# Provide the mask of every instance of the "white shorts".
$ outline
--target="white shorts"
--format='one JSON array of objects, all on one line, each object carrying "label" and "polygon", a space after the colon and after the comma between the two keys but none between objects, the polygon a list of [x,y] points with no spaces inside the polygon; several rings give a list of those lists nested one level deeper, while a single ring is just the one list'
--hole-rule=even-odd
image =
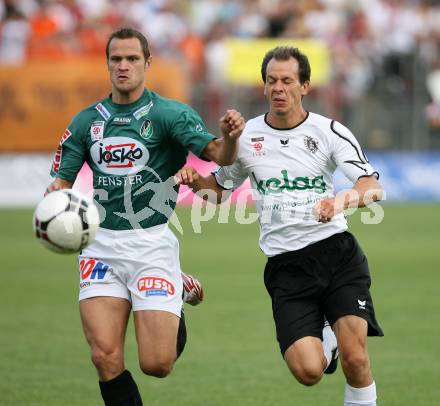
[{"label": "white shorts", "polygon": [[182,283],[179,259],[179,244],[177,239],[166,224],[143,230],[128,230],[118,231],[99,228],[95,240],[83,250],[78,258],[80,282],[79,300],[100,296],[109,296],[127,299],[131,302],[133,311],[146,310],[161,310],[173,313],[180,317],[182,308]]}]

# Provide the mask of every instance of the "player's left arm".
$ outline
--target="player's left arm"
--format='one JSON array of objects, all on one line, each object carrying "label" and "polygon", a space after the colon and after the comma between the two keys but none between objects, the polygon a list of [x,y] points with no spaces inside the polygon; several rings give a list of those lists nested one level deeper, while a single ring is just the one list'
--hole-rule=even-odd
[{"label": "player's left arm", "polygon": [[337,214],[348,208],[359,208],[364,207],[376,201],[382,200],[384,196],[384,192],[382,187],[378,181],[379,174],[372,166],[363,151],[358,141],[349,129],[336,121],[331,121],[329,136],[332,160],[342,171],[347,178],[353,183],[353,187],[348,190],[341,191],[334,197],[321,200],[315,206],[313,211],[318,221],[325,223],[330,221]]},{"label": "player's left arm", "polygon": [[351,189],[338,192],[335,197],[321,200],[315,205],[313,210],[315,215],[319,222],[325,223],[330,221],[337,214],[348,208],[360,208],[365,207],[372,203],[383,199],[383,189],[380,183],[378,182],[376,174],[371,174],[373,175],[360,177]]},{"label": "player's left arm", "polygon": [[238,151],[238,142],[239,138],[242,133],[245,126],[245,121],[241,113],[235,110],[227,110],[224,116],[220,117],[220,127],[222,134],[222,138],[217,139],[210,141],[204,149],[202,155],[204,159],[214,161],[221,166],[231,165],[236,160]]}]

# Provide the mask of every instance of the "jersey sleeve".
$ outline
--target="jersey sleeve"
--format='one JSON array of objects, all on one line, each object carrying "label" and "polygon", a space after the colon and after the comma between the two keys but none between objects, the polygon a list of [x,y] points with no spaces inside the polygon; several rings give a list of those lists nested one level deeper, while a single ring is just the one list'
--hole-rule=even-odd
[{"label": "jersey sleeve", "polygon": [[354,183],[361,177],[374,175],[379,179],[379,174],[371,165],[356,139],[350,130],[338,122],[332,120],[331,125],[331,129],[333,133],[333,140],[332,157],[335,163],[342,171],[347,178]]},{"label": "jersey sleeve", "polygon": [[189,107],[185,105],[178,114],[171,129],[171,137],[182,146],[200,158],[207,144],[216,138],[214,135],[210,134],[199,114]]},{"label": "jersey sleeve", "polygon": [[84,134],[82,134],[81,126],[79,125],[77,117],[75,117],[62,136],[54,158],[51,170],[51,176],[61,178],[71,182],[74,182],[78,173],[86,160],[86,147],[84,141]]},{"label": "jersey sleeve", "polygon": [[247,179],[248,175],[241,164],[238,158],[232,165],[226,166],[218,166],[212,173],[214,176],[218,185],[227,190],[235,190]]}]

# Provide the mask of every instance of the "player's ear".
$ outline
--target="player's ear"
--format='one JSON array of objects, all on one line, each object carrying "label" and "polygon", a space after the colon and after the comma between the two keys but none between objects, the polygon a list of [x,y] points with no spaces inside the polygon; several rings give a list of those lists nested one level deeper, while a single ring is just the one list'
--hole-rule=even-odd
[{"label": "player's ear", "polygon": [[310,89],[310,81],[305,81],[301,86],[301,95],[303,96],[307,95]]},{"label": "player's ear", "polygon": [[150,67],[152,60],[152,56],[149,56],[146,61],[145,64],[145,70],[146,70]]}]

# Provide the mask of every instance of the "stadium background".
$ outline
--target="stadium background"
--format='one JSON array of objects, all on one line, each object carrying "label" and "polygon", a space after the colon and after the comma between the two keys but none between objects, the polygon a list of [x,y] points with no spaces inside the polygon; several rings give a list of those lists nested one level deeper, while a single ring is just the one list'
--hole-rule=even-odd
[{"label": "stadium background", "polygon": [[[436,405],[440,401],[438,350],[440,300],[438,296],[440,225],[440,1],[415,0],[262,0],[256,1],[202,0],[91,0],[4,0],[0,2],[0,252],[2,260],[0,298],[0,405],[100,405],[95,374],[90,364],[77,313],[75,258],[52,255],[39,246],[31,232],[32,210],[50,180],[48,170],[59,139],[71,117],[84,106],[109,93],[104,54],[106,38],[113,29],[125,25],[139,27],[149,38],[154,61],[146,85],[166,96],[185,101],[198,110],[212,131],[217,133],[218,119],[227,107],[237,108],[248,118],[266,112],[259,72],[260,61],[266,50],[276,44],[293,44],[311,55],[313,92],[305,100],[308,109],[338,119],[352,129],[381,175],[387,194],[384,221],[377,225],[361,225],[359,211],[348,218],[370,260],[378,314],[386,334],[384,339],[370,341],[373,365],[382,405]],[[130,332],[127,344],[127,366],[137,375],[144,398],[152,405],[202,405],[341,404],[343,383],[341,370],[315,388],[303,388],[294,383],[277,352],[269,301],[261,283],[264,259],[257,249],[257,224],[236,225],[232,207],[229,224],[219,224],[218,214],[202,225],[202,233],[198,235],[190,221],[192,197],[188,193],[177,212],[184,231],[180,236],[183,268],[203,279],[208,297],[203,307],[187,309],[190,338],[188,348],[171,377],[164,381],[140,376],[136,369],[134,337]],[[86,168],[77,186],[87,191],[91,185]],[[205,173],[211,168],[195,158],[189,159]],[[338,188],[347,186],[338,174]]]}]

